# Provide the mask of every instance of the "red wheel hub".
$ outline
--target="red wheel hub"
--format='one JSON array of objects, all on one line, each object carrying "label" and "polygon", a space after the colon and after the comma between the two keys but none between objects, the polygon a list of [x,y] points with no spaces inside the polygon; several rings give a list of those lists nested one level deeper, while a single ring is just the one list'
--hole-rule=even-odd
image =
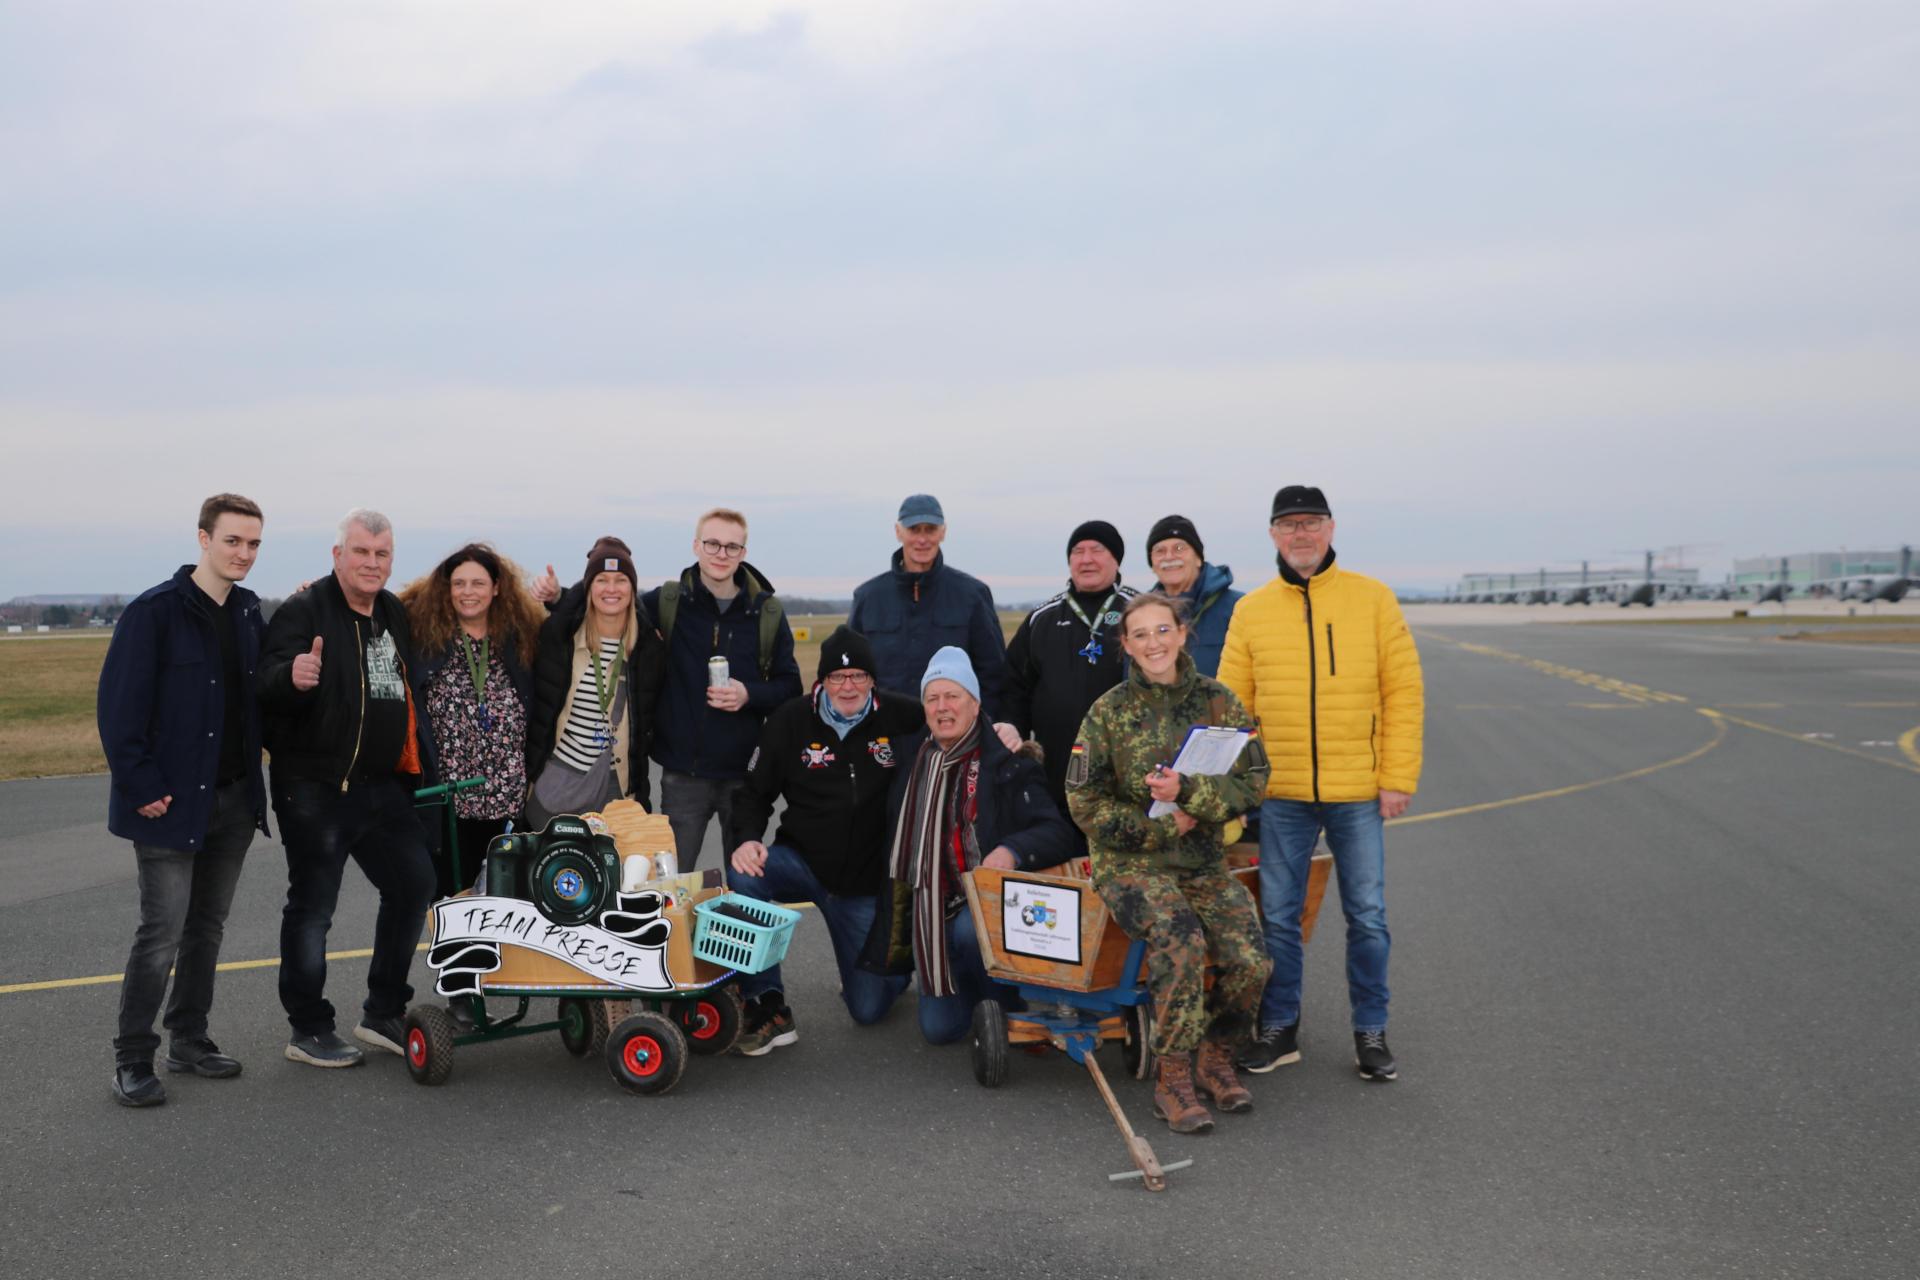
[{"label": "red wheel hub", "polygon": [[657,1073],[661,1068],[662,1054],[659,1044],[652,1036],[636,1035],[627,1040],[622,1049],[622,1056],[625,1067],[636,1076],[646,1077]]},{"label": "red wheel hub", "polygon": [[711,1002],[700,1001],[695,1004],[692,1015],[688,1021],[688,1029],[696,1040],[707,1040],[718,1034],[720,1023],[719,1011]]},{"label": "red wheel hub", "polygon": [[420,1027],[413,1027],[408,1029],[407,1044],[407,1058],[410,1064],[416,1068],[424,1068],[428,1057],[426,1035]]}]

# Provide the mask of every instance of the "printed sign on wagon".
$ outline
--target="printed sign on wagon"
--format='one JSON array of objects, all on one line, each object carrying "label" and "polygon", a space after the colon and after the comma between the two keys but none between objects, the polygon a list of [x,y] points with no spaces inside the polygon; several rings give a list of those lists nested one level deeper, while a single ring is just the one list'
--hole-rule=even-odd
[{"label": "printed sign on wagon", "polygon": [[1081,960],[1080,925],[1080,890],[1058,885],[1032,883],[1007,878],[1002,881],[1003,946],[1007,952],[1068,964],[1079,964]]},{"label": "printed sign on wagon", "polygon": [[[447,993],[449,970],[492,971],[499,967],[498,949],[502,944],[528,948],[562,961],[597,981],[637,991],[671,991],[675,986],[667,971],[665,940],[672,923],[634,915],[644,925],[627,936],[591,924],[563,925],[552,922],[524,899],[470,895],[436,902],[434,941],[428,962],[440,972],[442,993]],[[646,895],[652,916],[657,917],[656,895]],[[604,923],[613,923],[617,912],[608,912]]]}]

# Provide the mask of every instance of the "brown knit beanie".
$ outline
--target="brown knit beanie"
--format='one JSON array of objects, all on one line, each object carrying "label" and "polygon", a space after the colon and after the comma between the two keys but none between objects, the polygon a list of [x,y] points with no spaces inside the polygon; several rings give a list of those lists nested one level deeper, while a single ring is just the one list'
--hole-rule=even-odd
[{"label": "brown knit beanie", "polygon": [[611,535],[600,537],[589,554],[583,582],[589,583],[600,573],[614,571],[622,573],[628,577],[634,593],[638,595],[637,573],[631,558],[630,549],[624,541]]}]

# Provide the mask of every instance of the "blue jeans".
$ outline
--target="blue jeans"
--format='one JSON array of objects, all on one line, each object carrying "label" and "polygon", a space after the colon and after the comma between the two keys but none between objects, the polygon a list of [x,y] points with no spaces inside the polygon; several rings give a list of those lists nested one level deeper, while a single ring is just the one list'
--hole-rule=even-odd
[{"label": "blue jeans", "polygon": [[[768,858],[760,876],[742,874],[727,864],[727,882],[732,891],[761,901],[782,902],[812,901],[828,927],[840,980],[842,998],[854,1022],[864,1025],[880,1021],[906,986],[907,976],[885,977],[861,970],[856,962],[876,915],[876,896],[840,895],[827,892],[801,854],[790,846],[777,843],[768,847]],[[784,991],[779,965],[760,973],[743,977],[739,984],[741,994],[750,1000],[768,991]]]},{"label": "blue jeans", "polygon": [[1377,800],[1325,804],[1268,799],[1261,807],[1259,871],[1265,942],[1274,967],[1261,1001],[1260,1022],[1263,1028],[1296,1024],[1300,1018],[1303,963],[1300,924],[1312,853],[1323,828],[1332,852],[1346,928],[1348,984],[1354,1031],[1385,1031],[1389,999],[1387,976],[1390,942],[1384,903],[1384,827]]},{"label": "blue jeans", "polygon": [[161,1040],[152,1026],[167,991],[169,970],[175,977],[162,1024],[175,1041],[205,1037],[224,927],[255,827],[247,785],[244,780],[219,788],[202,848],[198,853],[135,843],[141,915],[122,985],[115,1050],[116,1066],[152,1061]]},{"label": "blue jeans", "polygon": [[397,778],[356,781],[345,795],[331,782],[275,779],[272,795],[288,863],[289,889],[282,919],[279,994],[296,1038],[334,1031],[335,1008],[324,996],[327,940],[346,863],[350,856],[380,893],[364,1013],[382,1019],[403,1016],[414,993],[407,979],[435,887],[434,870],[410,793]]},{"label": "blue jeans", "polygon": [[963,910],[945,922],[950,973],[957,991],[951,996],[934,996],[921,989],[918,1001],[918,1019],[923,1038],[930,1044],[943,1045],[959,1041],[970,1034],[973,1008],[982,1000],[993,999],[1010,1006],[1017,999],[1014,989],[987,976],[979,947],[977,934],[971,912]]}]

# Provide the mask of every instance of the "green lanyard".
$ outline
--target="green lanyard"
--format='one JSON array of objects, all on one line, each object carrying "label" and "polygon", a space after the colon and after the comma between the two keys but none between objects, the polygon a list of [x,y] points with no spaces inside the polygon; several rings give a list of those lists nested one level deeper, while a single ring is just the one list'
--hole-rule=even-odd
[{"label": "green lanyard", "polygon": [[624,657],[617,644],[615,656],[606,666],[604,675],[598,644],[588,650],[595,681],[595,687],[603,721],[611,728],[611,711],[621,675]]},{"label": "green lanyard", "polygon": [[461,638],[463,650],[477,702],[484,713],[486,706],[485,688],[490,662],[490,636],[481,640],[477,655],[469,638],[463,632]]},{"label": "green lanyard", "polygon": [[1077,656],[1084,657],[1091,664],[1097,664],[1105,649],[1100,643],[1100,628],[1109,609],[1117,598],[1117,594],[1111,591],[1095,613],[1095,620],[1090,620],[1070,591],[1066,598],[1067,605],[1083,624],[1087,626],[1090,633],[1087,645],[1077,652]]}]

